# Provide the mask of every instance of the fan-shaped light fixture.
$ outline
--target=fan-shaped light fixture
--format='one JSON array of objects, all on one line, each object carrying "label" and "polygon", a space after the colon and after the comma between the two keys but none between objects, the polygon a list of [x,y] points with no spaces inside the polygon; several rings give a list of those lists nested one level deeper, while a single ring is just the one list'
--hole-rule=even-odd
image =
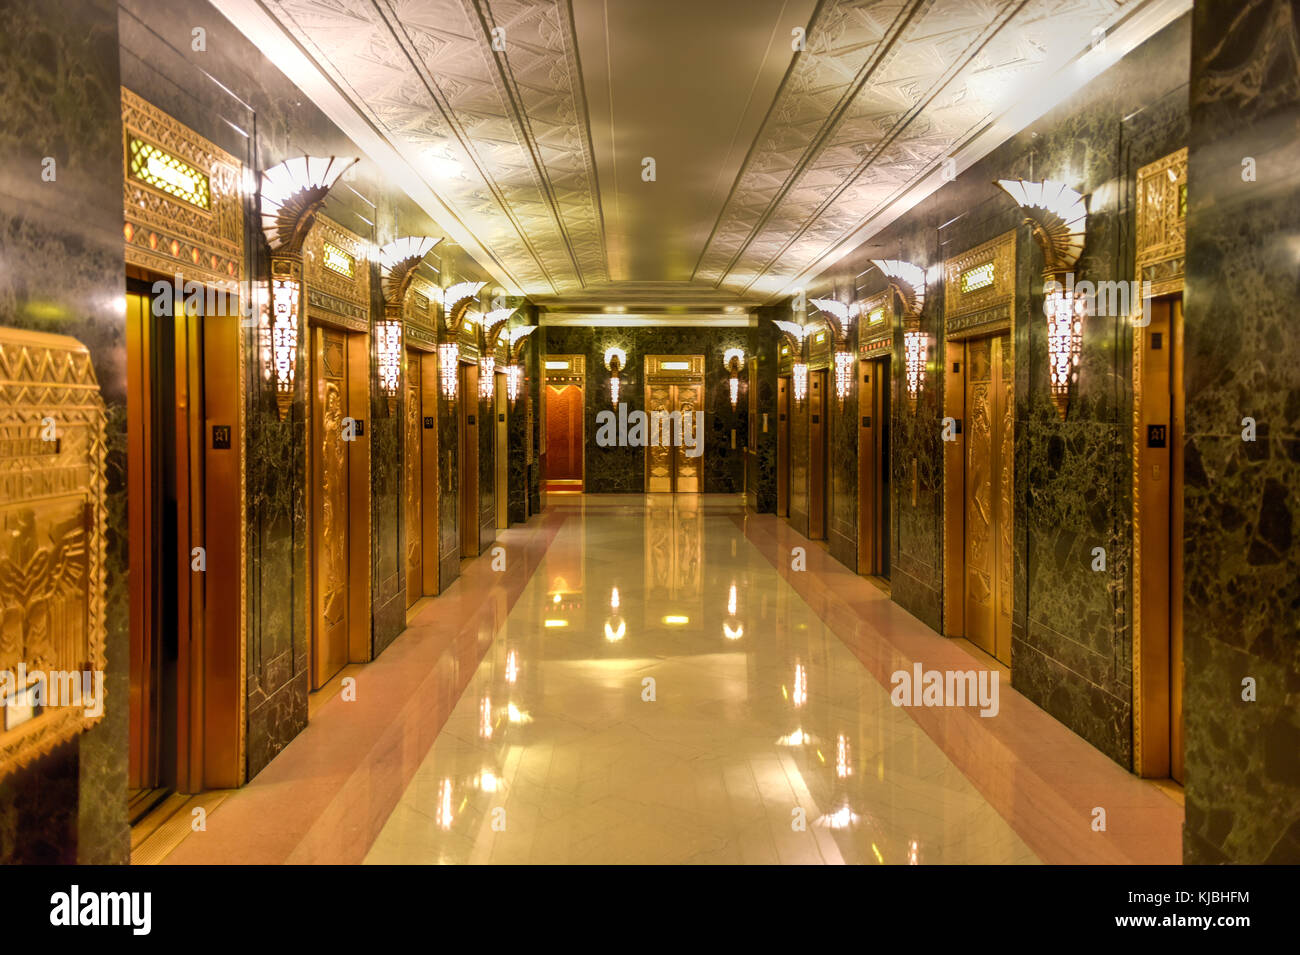
[{"label": "fan-shaped light fixture", "polygon": [[605,350],[604,357],[605,365],[611,374],[610,381],[611,403],[617,405],[619,400],[620,382],[620,372],[626,362],[626,353],[623,349],[616,346],[611,346]]},{"label": "fan-shaped light fixture", "polygon": [[1044,308],[1047,323],[1051,395],[1062,420],[1067,416],[1071,390],[1077,381],[1082,346],[1084,316],[1088,313],[1086,297],[1073,292],[1072,272],[1082,252],[1086,239],[1087,211],[1083,197],[1065,184],[1053,181],[998,180],[998,184],[1018,203],[1045,258],[1044,274],[1046,278]]},{"label": "fan-shaped light fixture", "polygon": [[376,345],[380,392],[385,397],[390,414],[395,410],[396,399],[401,387],[402,349],[402,311],[407,291],[419,265],[440,239],[426,236],[408,236],[396,239],[379,249],[378,258],[381,268],[381,286],[385,304],[384,319],[376,323]]},{"label": "fan-shaped light fixture", "polygon": [[262,227],[273,253],[298,254],[328,193],[342,173],[358,162],[359,158],[301,156],[281,162],[263,172],[260,191]]},{"label": "fan-shaped light fixture", "polygon": [[902,260],[872,260],[874,265],[887,277],[891,288],[901,302],[903,311],[905,375],[909,400],[914,411],[924,381],[927,361],[927,336],[920,328],[920,320],[927,293],[927,273],[921,266]]},{"label": "fan-shaped light fixture", "polygon": [[455,399],[457,392],[458,364],[459,360],[459,345],[455,342],[444,342],[438,346],[440,383],[443,396],[450,401]]},{"label": "fan-shaped light fixture", "polygon": [[278,415],[283,420],[288,417],[294,398],[303,290],[303,245],[330,190],[343,172],[360,160],[356,158],[302,156],[287,160],[264,171],[261,178],[260,199],[262,228],[271,250],[270,309],[266,325],[261,330],[267,377],[274,383]]},{"label": "fan-shaped light fixture", "polygon": [[517,400],[521,390],[524,376],[524,368],[519,362],[524,345],[529,335],[536,330],[536,326],[520,326],[509,330],[509,346],[510,363],[507,367],[507,397],[512,404]]}]

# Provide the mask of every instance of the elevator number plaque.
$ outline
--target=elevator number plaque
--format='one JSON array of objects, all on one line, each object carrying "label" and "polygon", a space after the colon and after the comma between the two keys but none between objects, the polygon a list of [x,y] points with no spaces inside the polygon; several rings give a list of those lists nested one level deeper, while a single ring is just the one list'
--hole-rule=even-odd
[{"label": "elevator number plaque", "polygon": [[1165,425],[1147,425],[1147,448],[1165,448],[1167,440],[1167,429]]}]

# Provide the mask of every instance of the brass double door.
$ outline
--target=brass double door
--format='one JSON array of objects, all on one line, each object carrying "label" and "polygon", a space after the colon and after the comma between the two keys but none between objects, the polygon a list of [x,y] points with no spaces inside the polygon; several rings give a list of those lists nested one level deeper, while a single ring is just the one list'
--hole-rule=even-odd
[{"label": "brass double door", "polygon": [[859,361],[858,498],[858,573],[888,578],[889,568],[889,460],[888,429],[890,413],[889,402],[889,357]]},{"label": "brass double door", "polygon": [[[696,412],[701,410],[703,388],[701,384],[648,381],[646,408],[647,415],[646,488],[649,493],[700,493],[702,485],[703,434],[696,434]],[[693,456],[686,454],[689,448],[696,452]]]},{"label": "brass double door", "polygon": [[968,340],[965,344],[964,433],[964,617],[966,638],[1001,661],[1010,664],[1013,579],[1014,366],[1009,334]]},{"label": "brass double door", "polygon": [[406,353],[404,447],[404,511],[406,566],[406,605],[408,609],[423,596],[435,595],[439,592],[438,530],[439,484],[438,479],[437,376],[436,359],[433,353],[409,349]]}]

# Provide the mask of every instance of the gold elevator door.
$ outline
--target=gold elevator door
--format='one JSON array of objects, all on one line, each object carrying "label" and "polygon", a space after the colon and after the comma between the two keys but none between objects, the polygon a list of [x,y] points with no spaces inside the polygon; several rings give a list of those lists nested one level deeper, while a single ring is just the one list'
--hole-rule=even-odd
[{"label": "gold elevator door", "polygon": [[[702,454],[687,456],[687,448],[703,449],[698,443],[704,436],[695,434],[696,418],[702,399],[702,386],[695,384],[673,384],[649,381],[647,385],[648,443],[646,449],[646,491],[652,493],[700,493],[702,483]],[[658,429],[660,438],[655,444],[655,412],[680,416],[663,418]]]},{"label": "gold elevator door", "polygon": [[312,400],[312,429],[314,449],[315,520],[318,534],[315,540],[315,636],[312,660],[312,687],[317,690],[348,663],[348,649],[349,473],[350,442],[345,440],[343,419],[348,415],[348,352],[345,332],[314,326],[315,354]]},{"label": "gold elevator door", "polygon": [[406,507],[405,512],[406,552],[406,607],[410,607],[422,596],[424,572],[423,519],[423,418],[421,357],[418,352],[408,350],[406,366],[406,400],[404,446]]},{"label": "gold elevator door", "polygon": [[964,605],[966,638],[1007,665],[1011,658],[1013,468],[1014,379],[1009,335],[967,341],[965,399],[966,439],[964,529]]}]

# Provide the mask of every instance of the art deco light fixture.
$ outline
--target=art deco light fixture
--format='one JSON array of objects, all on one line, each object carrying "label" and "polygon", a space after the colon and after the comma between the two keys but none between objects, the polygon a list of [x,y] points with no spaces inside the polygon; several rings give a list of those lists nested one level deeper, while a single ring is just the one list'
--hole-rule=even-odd
[{"label": "art deco light fixture", "polygon": [[620,372],[626,362],[626,352],[619,347],[611,346],[604,352],[604,359],[606,366],[611,373],[610,381],[611,403],[617,405],[619,400],[620,380]]},{"label": "art deco light fixture", "polygon": [[1049,360],[1052,397],[1062,420],[1066,417],[1071,391],[1077,380],[1082,347],[1083,319],[1087,312],[1086,297],[1072,294],[1064,287],[1067,274],[1072,273],[1086,241],[1087,211],[1083,197],[1065,184],[1053,181],[998,180],[998,184],[1018,203],[1045,258],[1044,274],[1046,279],[1044,310],[1047,320]]},{"label": "art deco light fixture", "polygon": [[509,346],[510,363],[507,367],[507,395],[509,402],[513,404],[518,398],[521,390],[524,376],[524,370],[523,365],[519,363],[524,345],[529,335],[535,330],[537,326],[523,326],[510,329]]},{"label": "art deco light fixture", "polygon": [[457,342],[443,342],[438,347],[440,383],[443,396],[449,400],[454,400],[457,393],[459,346]]},{"label": "art deco light fixture", "polygon": [[807,363],[800,361],[794,363],[792,367],[792,387],[794,400],[798,403],[802,403],[807,394],[808,372],[808,367]]},{"label": "art deco light fixture", "polygon": [[299,348],[303,274],[303,245],[330,190],[343,172],[360,160],[356,158],[302,156],[285,161],[263,172],[260,191],[262,227],[271,250],[271,309],[261,333],[271,346],[262,350],[271,365],[265,370],[274,385],[279,418],[286,419],[292,406],[296,383],[296,371]]},{"label": "art deco light fixture", "polygon": [[386,399],[390,414],[395,410],[396,399],[401,386],[402,350],[402,313],[406,295],[418,267],[428,253],[441,240],[437,238],[408,236],[397,239],[381,248],[378,256],[381,267],[381,286],[384,299],[384,319],[376,323],[376,342],[380,392]]},{"label": "art deco light fixture", "polygon": [[479,396],[486,400],[491,400],[495,391],[495,357],[491,355],[483,355],[480,361]]},{"label": "art deco light fixture", "polygon": [[739,348],[730,348],[725,350],[723,358],[724,366],[729,373],[729,392],[730,402],[733,410],[737,407],[739,392],[739,376],[744,367],[745,358],[744,351]]},{"label": "art deco light fixture", "polygon": [[926,274],[923,268],[910,262],[899,260],[873,260],[873,264],[885,274],[893,291],[901,302],[903,314],[905,373],[909,400],[914,411],[924,381],[927,359],[927,337],[920,327],[920,319],[926,297]]},{"label": "art deco light fixture", "polygon": [[792,388],[794,400],[798,403],[803,401],[807,394],[808,366],[802,359],[804,339],[815,330],[815,325],[801,325],[797,323],[783,320],[773,320],[773,324],[786,335],[793,353],[792,378]]},{"label": "art deco light fixture", "polygon": [[852,320],[858,316],[858,309],[856,305],[848,305],[832,299],[811,299],[812,303],[827,316],[834,339],[834,351],[835,385],[836,395],[841,407],[851,390],[854,374],[854,357],[848,346],[848,338]]}]

